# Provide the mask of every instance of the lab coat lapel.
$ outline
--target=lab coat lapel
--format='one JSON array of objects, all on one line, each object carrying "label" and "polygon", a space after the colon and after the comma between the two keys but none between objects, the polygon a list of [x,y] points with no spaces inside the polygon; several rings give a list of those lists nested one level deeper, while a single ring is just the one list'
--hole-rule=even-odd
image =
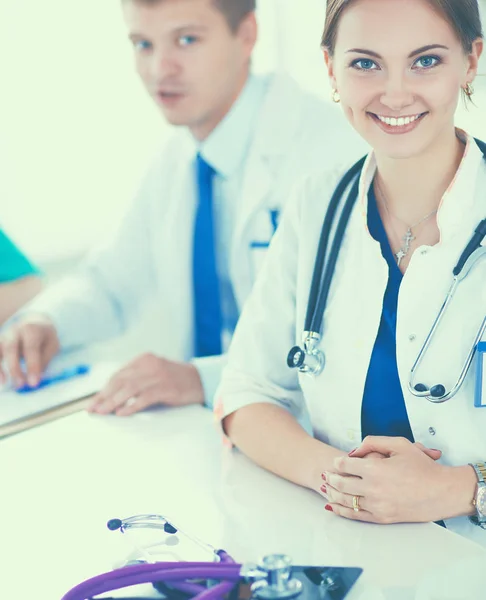
[{"label": "lab coat lapel", "polygon": [[[262,207],[280,208],[280,206],[271,206],[270,196],[273,184],[278,174],[273,166],[295,138],[300,118],[297,101],[300,96],[297,85],[286,75],[275,75],[271,83],[256,125],[255,137],[248,156],[243,183],[242,192],[232,252],[232,266],[234,287],[237,298],[246,298],[250,291],[253,281],[249,247],[252,240],[252,220]],[[243,256],[247,257],[243,265]],[[281,203],[281,199],[275,199]]]},{"label": "lab coat lapel", "polygon": [[[175,186],[170,195],[171,199],[169,209],[166,216],[164,231],[166,238],[161,245],[167,249],[165,255],[160,258],[168,274],[166,281],[169,282],[170,290],[161,290],[161,294],[171,305],[169,312],[171,322],[169,326],[173,336],[173,343],[177,350],[177,356],[182,356],[187,359],[192,355],[193,305],[192,274],[193,228],[195,214],[196,198],[194,191],[194,177],[192,148],[184,148],[185,152],[176,166],[177,172],[171,174]],[[171,247],[176,252],[170,252]]]}]

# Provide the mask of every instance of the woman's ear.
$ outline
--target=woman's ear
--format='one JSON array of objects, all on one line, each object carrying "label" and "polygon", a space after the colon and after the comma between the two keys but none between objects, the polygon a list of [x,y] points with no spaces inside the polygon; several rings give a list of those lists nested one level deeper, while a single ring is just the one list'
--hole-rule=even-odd
[{"label": "woman's ear", "polygon": [[468,57],[468,67],[467,71],[465,84],[469,83],[470,84],[473,82],[478,72],[479,61],[483,52],[484,46],[484,42],[480,37],[473,42],[472,46],[472,50]]},{"label": "woman's ear", "polygon": [[327,68],[330,84],[332,89],[337,89],[337,84],[336,79],[334,73],[334,67],[333,58],[328,48],[323,48],[324,60]]}]

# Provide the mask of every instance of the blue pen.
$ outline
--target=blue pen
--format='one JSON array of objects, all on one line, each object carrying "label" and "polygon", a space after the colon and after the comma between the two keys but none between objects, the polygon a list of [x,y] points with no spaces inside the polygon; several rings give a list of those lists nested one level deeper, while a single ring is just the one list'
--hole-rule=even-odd
[{"label": "blue pen", "polygon": [[42,379],[38,385],[33,387],[26,385],[16,389],[17,393],[23,394],[35,391],[53,384],[66,381],[78,376],[84,375],[90,372],[90,368],[88,365],[81,364],[76,366],[67,368],[56,374]]},{"label": "blue pen", "polygon": [[277,230],[279,222],[280,211],[273,209],[275,210],[270,210],[270,217],[273,229],[274,234]]}]

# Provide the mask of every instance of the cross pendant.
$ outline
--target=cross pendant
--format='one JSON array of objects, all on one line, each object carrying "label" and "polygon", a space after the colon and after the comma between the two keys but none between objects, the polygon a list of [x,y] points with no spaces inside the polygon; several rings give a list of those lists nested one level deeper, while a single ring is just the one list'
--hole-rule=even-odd
[{"label": "cross pendant", "polygon": [[405,244],[404,251],[407,254],[410,249],[411,243],[413,241],[416,239],[413,235],[411,229],[409,228],[403,238],[404,244]]},{"label": "cross pendant", "polygon": [[395,255],[397,260],[397,265],[400,266],[402,260],[406,255],[407,253],[402,250],[404,249],[400,249]]}]

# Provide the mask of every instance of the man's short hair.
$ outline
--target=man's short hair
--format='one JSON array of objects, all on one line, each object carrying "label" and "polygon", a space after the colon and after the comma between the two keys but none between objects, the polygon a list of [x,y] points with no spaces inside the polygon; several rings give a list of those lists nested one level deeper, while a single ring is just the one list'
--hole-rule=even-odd
[{"label": "man's short hair", "polygon": [[[214,5],[224,16],[230,28],[233,32],[237,31],[241,23],[247,15],[255,11],[256,9],[256,0],[211,0]],[[165,0],[122,0],[123,4],[131,1],[139,4],[150,5],[155,5]]]},{"label": "man's short hair", "polygon": [[256,10],[256,0],[212,0],[217,9],[224,15],[232,31],[237,31],[241,23],[248,14]]}]

